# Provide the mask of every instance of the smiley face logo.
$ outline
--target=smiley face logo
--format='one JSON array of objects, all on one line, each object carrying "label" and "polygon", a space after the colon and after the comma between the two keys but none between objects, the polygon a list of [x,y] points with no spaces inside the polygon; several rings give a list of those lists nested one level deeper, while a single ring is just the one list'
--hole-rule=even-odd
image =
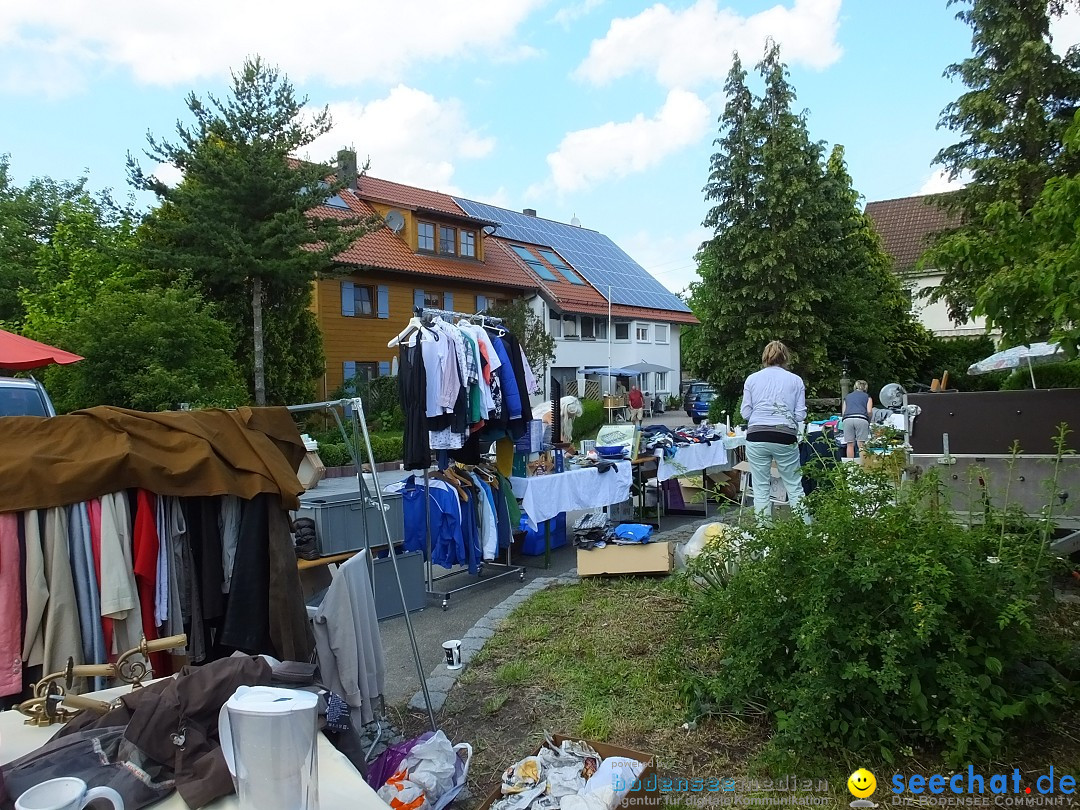
[{"label": "smiley face logo", "polygon": [[873,774],[868,770],[864,768],[860,768],[849,776],[847,783],[850,793],[858,799],[864,799],[870,796],[876,790],[876,780]]}]

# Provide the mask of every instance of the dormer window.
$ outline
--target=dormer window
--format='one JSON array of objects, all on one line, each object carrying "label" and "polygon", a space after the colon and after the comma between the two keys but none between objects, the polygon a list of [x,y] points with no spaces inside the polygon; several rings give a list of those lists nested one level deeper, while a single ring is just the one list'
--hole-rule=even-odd
[{"label": "dormer window", "polygon": [[435,226],[433,223],[420,221],[418,224],[418,251],[434,252],[436,247],[435,232]]},{"label": "dormer window", "polygon": [[446,255],[456,255],[457,250],[456,239],[456,229],[450,226],[440,225],[439,232],[438,253]]},{"label": "dormer window", "polygon": [[476,258],[476,235],[475,231],[465,230],[460,230],[460,255],[463,257],[472,258]]}]

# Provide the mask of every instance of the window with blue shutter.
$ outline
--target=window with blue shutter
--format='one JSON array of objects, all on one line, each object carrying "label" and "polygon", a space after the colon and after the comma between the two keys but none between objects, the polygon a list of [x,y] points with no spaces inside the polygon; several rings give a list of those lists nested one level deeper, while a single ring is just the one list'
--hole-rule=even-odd
[{"label": "window with blue shutter", "polygon": [[391,372],[391,365],[390,361],[379,361],[379,376],[382,377],[390,376]]},{"label": "window with blue shutter", "polygon": [[354,284],[351,282],[341,282],[341,315],[349,317],[355,316],[355,299]]},{"label": "window with blue shutter", "polygon": [[377,287],[377,313],[379,319],[388,319],[389,317],[388,287],[381,285]]},{"label": "window with blue shutter", "polygon": [[454,309],[453,300],[453,292],[445,292],[443,300],[444,304],[443,303],[444,308],[451,311]]},{"label": "window with blue shutter", "polygon": [[344,382],[347,386],[351,382],[356,375],[356,361],[346,361],[343,363],[344,375]]},{"label": "window with blue shutter", "polygon": [[488,301],[486,296],[480,295],[476,295],[476,312],[485,312],[488,307]]},{"label": "window with blue shutter", "polygon": [[420,289],[414,289],[414,307],[419,308],[423,308],[425,305],[425,294],[424,290]]}]

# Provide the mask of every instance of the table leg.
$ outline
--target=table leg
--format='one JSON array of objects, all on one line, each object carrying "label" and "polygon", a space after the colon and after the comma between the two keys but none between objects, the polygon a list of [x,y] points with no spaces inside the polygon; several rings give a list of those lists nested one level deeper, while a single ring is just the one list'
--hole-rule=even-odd
[{"label": "table leg", "polygon": [[546,521],[544,530],[545,538],[545,569],[550,568],[551,550],[551,532],[550,521]]}]

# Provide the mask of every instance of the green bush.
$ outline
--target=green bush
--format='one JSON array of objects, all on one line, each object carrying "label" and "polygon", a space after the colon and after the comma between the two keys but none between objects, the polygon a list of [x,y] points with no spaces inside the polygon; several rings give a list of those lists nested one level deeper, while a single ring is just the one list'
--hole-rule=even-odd
[{"label": "green bush", "polygon": [[352,463],[348,450],[345,444],[340,443],[334,444],[320,442],[318,450],[320,458],[326,468],[347,466]]},{"label": "green bush", "polygon": [[685,618],[685,631],[670,659],[694,714],[755,710],[768,712],[777,726],[768,752],[779,760],[801,759],[840,750],[890,761],[902,747],[925,744],[943,748],[951,765],[999,751],[1010,730],[1022,721],[1049,717],[1069,700],[1073,688],[1062,671],[1070,653],[1049,626],[1054,601],[1050,576],[1057,562],[1048,552],[1049,534],[1017,513],[988,515],[986,525],[962,526],[948,513],[933,473],[898,493],[886,475],[843,464],[840,469],[821,473],[826,482],[809,498],[815,522],[809,527],[797,518],[777,518],[772,525],[750,529],[738,550],[716,545],[693,561],[681,583],[690,605]]},{"label": "green bush", "polygon": [[[403,438],[399,436],[382,436],[372,435],[371,441],[376,463],[400,461],[403,456]],[[347,446],[340,441],[340,434],[337,435],[339,442],[319,442],[319,449],[320,457],[326,467],[335,467],[352,465],[352,461]],[[366,463],[367,459],[366,450],[361,450],[360,455],[362,461]]]},{"label": "green bush", "polygon": [[[724,412],[727,410],[719,398],[714,398],[710,403],[707,418],[711,424],[724,424]],[[730,412],[728,412],[729,417],[730,419]]]},{"label": "green bush", "polygon": [[1035,366],[1031,371],[1026,367],[1014,371],[1007,377],[1001,387],[1002,390],[1022,390],[1031,388],[1031,376],[1033,371],[1036,384],[1040,389],[1073,388],[1080,388],[1080,360],[1070,362]]},{"label": "green bush", "polygon": [[601,401],[587,399],[582,401],[583,414],[574,421],[572,438],[575,442],[584,439],[594,439],[599,429],[606,421],[606,412]]}]

